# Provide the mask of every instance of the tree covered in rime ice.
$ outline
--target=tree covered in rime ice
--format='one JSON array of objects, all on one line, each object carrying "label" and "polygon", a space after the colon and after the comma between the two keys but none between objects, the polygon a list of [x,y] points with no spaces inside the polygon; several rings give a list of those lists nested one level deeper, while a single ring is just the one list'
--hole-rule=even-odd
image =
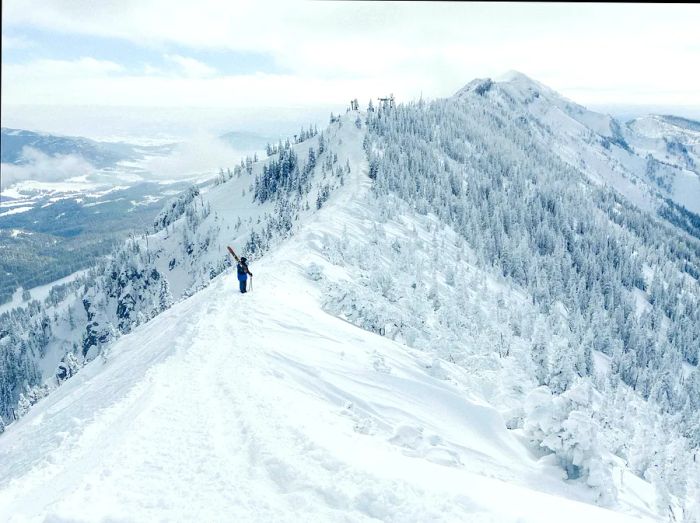
[{"label": "tree covered in rime ice", "polygon": [[595,489],[601,504],[610,504],[615,500],[617,494],[610,467],[605,461],[604,447],[600,443],[598,435],[600,427],[594,415],[602,398],[600,393],[596,391],[588,379],[582,379],[559,395],[554,394],[545,386],[534,389],[527,397],[525,403],[525,420],[524,429],[532,438],[540,442],[540,446],[551,451],[557,456],[569,479],[585,477],[587,484]]}]

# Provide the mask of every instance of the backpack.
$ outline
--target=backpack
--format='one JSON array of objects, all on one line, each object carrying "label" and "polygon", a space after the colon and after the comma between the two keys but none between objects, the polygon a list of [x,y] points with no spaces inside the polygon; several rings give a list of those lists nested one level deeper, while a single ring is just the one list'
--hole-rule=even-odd
[{"label": "backpack", "polygon": [[247,265],[244,263],[239,262],[237,265],[237,271],[238,279],[240,280],[247,279]]}]

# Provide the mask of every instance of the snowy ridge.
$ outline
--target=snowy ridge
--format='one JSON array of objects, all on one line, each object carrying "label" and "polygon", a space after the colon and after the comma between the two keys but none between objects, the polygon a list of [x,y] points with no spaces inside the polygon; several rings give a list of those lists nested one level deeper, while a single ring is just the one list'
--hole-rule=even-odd
[{"label": "snowy ridge", "polygon": [[[560,467],[538,457],[515,431],[507,431],[504,419],[473,386],[470,371],[354,326],[321,310],[325,292],[321,281],[309,276],[309,264],[319,267],[324,277],[336,282],[354,277],[344,267],[328,262],[327,247],[347,236],[357,241],[373,227],[365,205],[369,183],[360,135],[347,120],[339,133],[353,175],[301,229],[298,234],[254,264],[255,290],[246,296],[238,295],[232,272],[217,277],[211,285],[119,339],[109,350],[36,406],[0,438],[0,462],[11,465],[0,470],[0,516],[6,521],[196,520],[219,521],[562,521],[628,521],[651,520],[649,485],[631,476],[625,477],[620,507],[635,517],[594,506],[587,487],[562,481]],[[408,220],[399,230],[387,226],[387,243],[410,234],[412,228],[428,234],[420,222]]]},{"label": "snowy ridge", "polygon": [[698,131],[691,121],[683,122],[672,118],[653,116],[635,120],[626,125],[610,116],[594,112],[565,98],[549,88],[519,72],[511,71],[495,82],[489,79],[472,81],[453,96],[458,99],[467,99],[475,93],[516,113],[523,113],[534,137],[550,148],[565,161],[580,170],[597,183],[611,186],[641,208],[654,211],[662,204],[661,198],[668,198],[695,213],[700,213],[700,164],[698,160]]}]

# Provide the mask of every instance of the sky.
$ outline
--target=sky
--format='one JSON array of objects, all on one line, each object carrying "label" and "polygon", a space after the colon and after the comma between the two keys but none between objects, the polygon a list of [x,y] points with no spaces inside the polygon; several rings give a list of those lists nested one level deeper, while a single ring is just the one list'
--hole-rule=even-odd
[{"label": "sky", "polygon": [[588,107],[623,105],[700,108],[700,49],[700,5],[563,4],[348,2],[262,2],[146,0],[3,0],[2,5],[2,84],[3,126],[22,124],[48,131],[86,127],[83,133],[128,134],[148,115],[148,132],[157,133],[158,128],[181,125],[195,132],[197,119],[219,128],[257,124],[256,131],[271,131],[276,119],[293,121],[308,111],[325,114],[330,107],[343,110],[349,99],[357,97],[363,105],[372,97],[393,93],[400,100],[449,96],[473,78],[497,77],[509,70],[518,70]]}]

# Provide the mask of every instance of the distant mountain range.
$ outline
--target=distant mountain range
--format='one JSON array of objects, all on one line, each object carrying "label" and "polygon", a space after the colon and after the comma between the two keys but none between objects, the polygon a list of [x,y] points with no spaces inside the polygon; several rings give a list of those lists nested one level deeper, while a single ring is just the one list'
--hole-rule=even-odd
[{"label": "distant mountain range", "polygon": [[[64,155],[78,155],[99,169],[113,167],[119,162],[139,160],[148,155],[161,155],[170,153],[178,144],[174,143],[162,145],[138,145],[125,142],[112,142],[98,141],[83,137],[64,136],[13,128],[2,127],[0,135],[1,149],[0,160],[4,163],[22,165],[29,161],[23,155],[23,147],[31,147],[49,156]],[[281,137],[236,130],[219,135],[219,139],[237,151],[263,151],[268,143],[277,143]]]},{"label": "distant mountain range", "polygon": [[93,165],[98,168],[114,167],[119,161],[140,159],[149,154],[165,154],[172,149],[173,144],[154,146],[147,146],[135,145],[122,142],[100,142],[81,137],[74,137],[60,136],[19,129],[2,128],[0,136],[1,144],[1,162],[21,165],[28,161],[23,154],[24,147],[32,147],[49,156],[64,155],[78,155]]}]

